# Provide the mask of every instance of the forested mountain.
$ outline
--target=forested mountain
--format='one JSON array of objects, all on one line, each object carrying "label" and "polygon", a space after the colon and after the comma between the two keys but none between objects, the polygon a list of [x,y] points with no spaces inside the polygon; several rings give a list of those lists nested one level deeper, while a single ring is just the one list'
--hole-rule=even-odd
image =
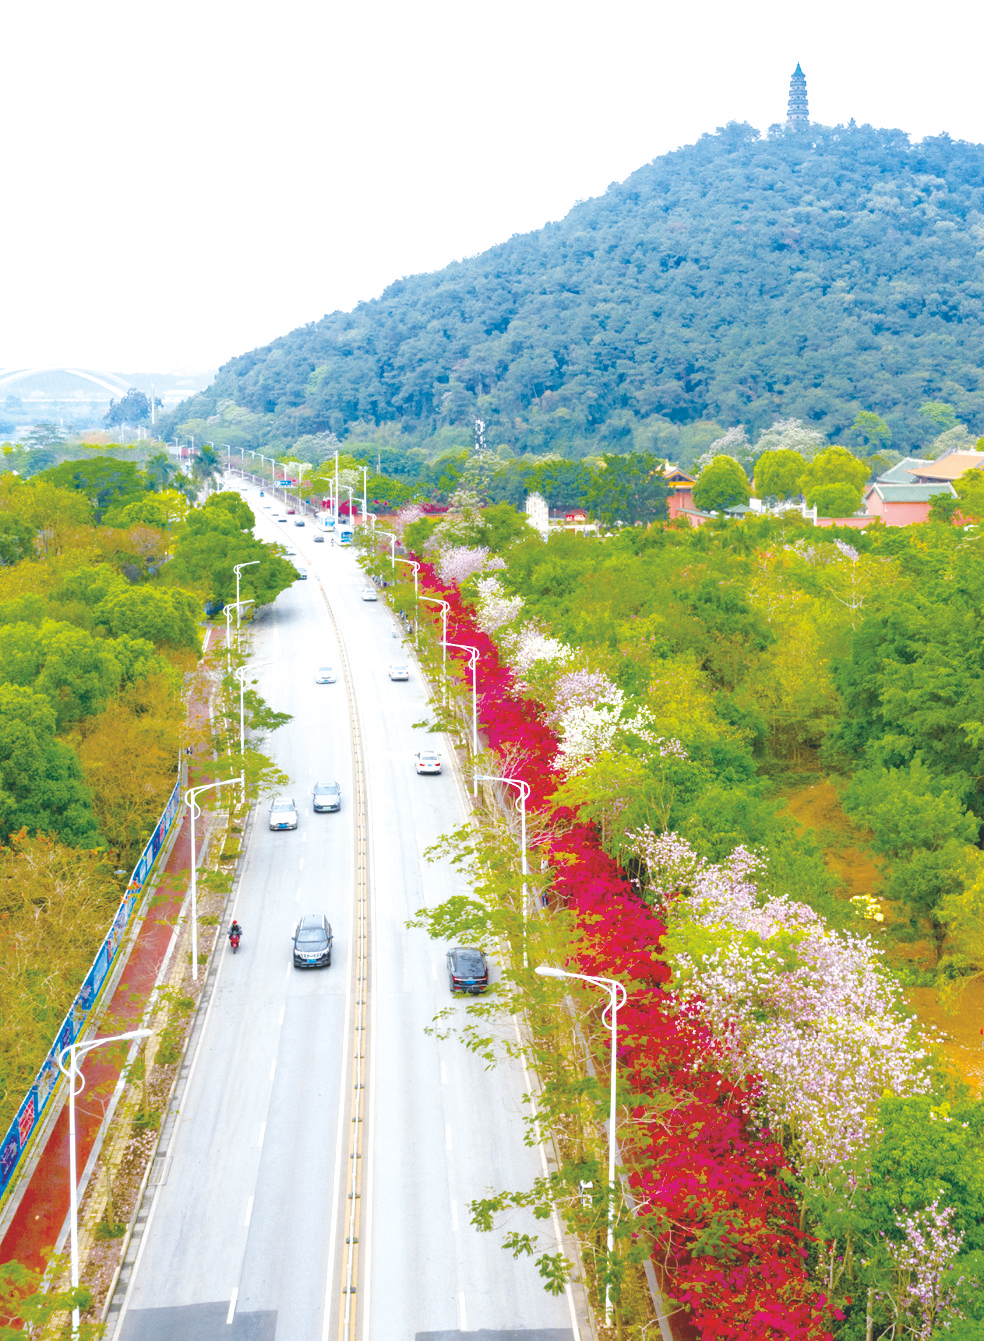
[{"label": "forested mountain", "polygon": [[902,131],[853,126],[790,131],[774,126],[765,140],[747,124],[732,124],[659,158],[552,224],[434,273],[400,279],[377,299],[331,315],[228,362],[208,390],[181,406],[163,428],[171,434],[207,423],[209,439],[235,445],[284,444],[319,431],[396,446],[443,446],[470,440],[473,417],[485,419],[489,445],[576,457],[605,450],[701,448],[723,426],[743,424],[753,436],[781,417],[794,417],[843,439],[860,409],[874,410],[889,422],[898,449],[915,450],[935,433],[918,407],[928,399],[951,403],[976,434],[984,431],[984,147],[939,136],[914,145]]}]

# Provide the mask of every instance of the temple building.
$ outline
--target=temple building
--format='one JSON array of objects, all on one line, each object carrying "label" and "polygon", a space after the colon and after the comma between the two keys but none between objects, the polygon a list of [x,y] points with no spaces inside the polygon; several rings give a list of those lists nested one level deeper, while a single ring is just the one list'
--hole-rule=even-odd
[{"label": "temple building", "polygon": [[793,129],[806,129],[809,125],[809,115],[806,79],[798,62],[796,68],[791,77],[786,122],[787,126]]}]

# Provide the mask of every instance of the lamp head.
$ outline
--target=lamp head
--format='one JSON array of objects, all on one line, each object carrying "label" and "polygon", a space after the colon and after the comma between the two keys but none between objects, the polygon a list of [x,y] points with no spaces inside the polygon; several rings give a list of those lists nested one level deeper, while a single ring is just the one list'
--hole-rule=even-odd
[{"label": "lamp head", "polygon": [[535,971],[537,975],[543,976],[547,976],[555,978],[564,978],[570,976],[565,971],[549,966],[540,965],[536,967]]}]

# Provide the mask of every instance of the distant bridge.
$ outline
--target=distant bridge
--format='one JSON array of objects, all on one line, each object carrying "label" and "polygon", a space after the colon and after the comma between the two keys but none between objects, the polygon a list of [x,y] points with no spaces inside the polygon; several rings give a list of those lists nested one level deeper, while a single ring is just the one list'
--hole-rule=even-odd
[{"label": "distant bridge", "polygon": [[[0,371],[0,393],[16,394],[20,393],[33,398],[40,392],[47,398],[57,400],[76,398],[90,388],[108,392],[113,399],[125,396],[130,386],[128,382],[114,374],[57,366],[33,367]],[[90,395],[90,399],[104,399],[104,397]],[[79,379],[73,383],[67,379]]]}]

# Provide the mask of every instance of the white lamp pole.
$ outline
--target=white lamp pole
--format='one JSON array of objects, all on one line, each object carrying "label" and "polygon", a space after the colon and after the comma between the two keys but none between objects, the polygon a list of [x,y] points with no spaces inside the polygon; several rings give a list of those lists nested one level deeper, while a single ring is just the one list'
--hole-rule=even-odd
[{"label": "white lamp pole", "polygon": [[422,596],[421,599],[427,602],[440,604],[442,608],[442,669],[443,699],[444,707],[447,708],[447,626],[450,609],[449,603],[441,599]]},{"label": "white lamp pole", "polygon": [[475,775],[476,793],[479,781],[498,782],[517,788],[519,795],[515,806],[520,811],[521,823],[522,873],[523,877],[522,895],[524,968],[529,967],[526,948],[526,928],[528,909],[527,878],[528,874],[526,804],[531,791],[530,785],[522,779],[509,778],[499,775]]},{"label": "white lamp pole", "polygon": [[260,560],[241,563],[234,566],[236,578],[237,633],[240,627],[240,608],[241,604],[240,599],[240,586],[241,570],[246,567],[258,565]]},{"label": "white lamp pole", "polygon": [[363,489],[362,510],[363,520],[367,519],[367,478],[368,470],[367,466],[362,468],[363,478]]},{"label": "white lamp pole", "polygon": [[557,968],[540,965],[535,970],[538,975],[559,978],[579,979],[600,987],[609,993],[609,1002],[602,1016],[608,1014],[611,1033],[610,1090],[608,1185],[608,1221],[607,1244],[609,1282],[606,1286],[605,1305],[606,1327],[610,1327],[612,1318],[610,1282],[611,1262],[614,1244],[613,1228],[614,1222],[616,1104],[617,1018],[617,1011],[627,1000],[627,993],[623,984],[616,980],[571,972]]},{"label": "white lamp pole", "polygon": [[418,575],[420,564],[416,561],[398,558],[394,561],[406,564],[412,567],[414,572],[414,582],[415,604],[414,616],[415,634],[415,646],[419,646],[418,629],[418,619],[416,607],[419,599],[418,594]]},{"label": "white lamp pole", "polygon": [[395,568],[395,549],[398,537],[394,534],[389,532],[379,532],[379,534],[389,540],[391,547],[391,570]]},{"label": "white lamp pole", "polygon": [[[68,1079],[69,1089],[70,1238],[71,1285],[74,1290],[79,1286],[78,1221],[78,1198],[75,1106],[76,1094],[84,1090],[85,1080],[79,1069],[79,1060],[94,1048],[113,1043],[148,1037],[152,1031],[148,1029],[141,1029],[114,1036],[96,1039],[83,1043],[74,1043],[61,1050],[58,1059],[58,1066]],[[80,1325],[80,1311],[77,1306],[72,1313],[72,1337],[78,1337]],[[67,1070],[65,1064],[66,1053],[70,1057]],[[76,1089],[77,1078],[81,1078],[82,1084]]]},{"label": "white lamp pole", "polygon": [[191,822],[191,910],[192,932],[192,977],[197,983],[198,975],[197,893],[197,860],[196,831],[195,827],[198,795],[208,790],[239,781],[245,790],[245,778],[244,770],[239,779],[234,778],[221,780],[188,789],[185,794],[185,803],[190,808]]},{"label": "white lamp pole", "polygon": [[[470,655],[470,668],[472,676],[473,701],[472,708],[472,738],[473,760],[477,758],[478,750],[477,711],[477,665],[480,655],[479,651],[476,647],[469,645],[462,645],[446,642],[445,646],[467,651]],[[478,787],[477,778],[473,784],[473,795],[477,797]]]}]

